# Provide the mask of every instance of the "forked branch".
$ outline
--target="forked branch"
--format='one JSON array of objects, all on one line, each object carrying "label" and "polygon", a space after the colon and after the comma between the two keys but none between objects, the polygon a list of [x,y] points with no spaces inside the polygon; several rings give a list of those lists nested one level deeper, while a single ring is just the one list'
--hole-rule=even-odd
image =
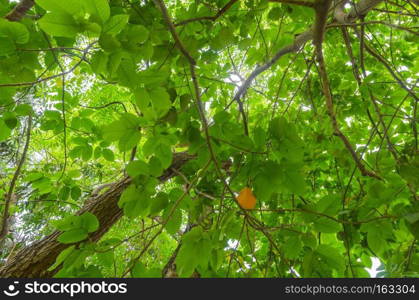
[{"label": "forked branch", "polygon": [[357,167],[363,176],[367,176],[379,179],[382,179],[376,174],[366,169],[361,159],[355,151],[347,137],[341,132],[336,116],[328,77],[324,61],[322,45],[323,43],[328,13],[332,0],[316,0],[315,5],[316,20],[313,30],[313,44],[315,48],[316,59],[319,67],[319,75],[321,79],[323,92],[326,100],[326,106],[329,117],[330,117],[334,134],[340,138],[351,155]]}]

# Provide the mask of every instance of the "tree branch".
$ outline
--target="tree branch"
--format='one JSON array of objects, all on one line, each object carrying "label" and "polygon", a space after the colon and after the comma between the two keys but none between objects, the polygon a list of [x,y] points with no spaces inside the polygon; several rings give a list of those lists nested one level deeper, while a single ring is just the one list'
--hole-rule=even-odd
[{"label": "tree branch", "polygon": [[328,77],[325,65],[322,48],[328,13],[331,4],[331,0],[316,0],[315,4],[316,18],[313,33],[313,44],[315,47],[316,59],[319,66],[319,73],[322,83],[323,93],[326,100],[326,107],[331,121],[334,134],[340,138],[351,155],[357,167],[363,176],[368,176],[381,179],[378,175],[366,169],[361,159],[356,153],[347,137],[341,132],[336,116]]},{"label": "tree branch", "polygon": [[[215,21],[219,18],[231,8],[238,0],[231,0],[213,16],[206,16],[187,19],[174,24],[175,27],[180,26],[182,26],[192,22],[199,21]],[[289,0],[267,0],[270,2],[288,4],[303,6],[308,7],[313,7],[314,3],[309,1]]]},{"label": "tree branch", "polygon": [[388,70],[391,75],[403,89],[407,91],[410,96],[416,101],[418,101],[419,100],[415,93],[404,83],[402,79],[398,77],[394,70],[391,67],[387,61],[377,52],[367,43],[364,43],[364,47],[367,51],[369,53],[381,63]]},{"label": "tree branch", "polygon": [[199,21],[207,20],[211,21],[215,21],[216,20],[229,10],[238,0],[230,0],[225,6],[218,11],[216,15],[212,16],[210,16],[198,17],[185,20],[178,23],[174,24],[174,26],[182,26],[192,22]]},{"label": "tree branch", "polygon": [[76,63],[73,67],[66,71],[61,73],[46,77],[37,79],[37,80],[32,82],[12,83],[0,84],[0,88],[3,87],[14,87],[31,86],[63,76],[72,73],[86,58],[89,52],[89,51],[97,41],[95,41],[87,46],[86,49],[84,49],[82,58]]},{"label": "tree branch", "polygon": [[164,19],[170,31],[173,38],[176,42],[176,44],[182,53],[187,59],[189,63],[192,82],[193,84],[195,96],[194,98],[199,114],[202,124],[205,136],[206,142],[211,159],[213,161],[217,175],[229,191],[234,197],[234,193],[229,186],[223,175],[214,152],[212,145],[208,127],[208,122],[205,113],[203,104],[201,98],[200,88],[198,82],[196,74],[196,61],[190,54],[181,41],[166,7],[163,0],[153,0],[156,6],[160,8]]},{"label": "tree branch", "polygon": [[315,2],[308,1],[290,0],[268,0],[269,2],[273,2],[280,3],[296,5],[308,7],[313,7],[314,3]]},{"label": "tree branch", "polygon": [[[268,69],[278,60],[283,56],[289,53],[295,52],[299,50],[306,42],[310,41],[313,37],[313,32],[312,28],[311,28],[296,37],[293,43],[282,48],[267,62],[261,66],[257,66],[247,78],[235,94],[234,99],[239,99],[245,94],[255,78]],[[378,5],[383,0],[362,0],[355,5],[352,9],[344,18],[346,22],[353,22],[361,16],[367,14],[369,10]],[[331,25],[335,24],[334,21]]]},{"label": "tree branch", "polygon": [[29,147],[32,127],[32,116],[29,115],[27,125],[27,132],[25,145],[20,159],[17,167],[15,171],[9,187],[9,189],[5,197],[5,204],[3,214],[1,227],[0,234],[0,243],[5,238],[8,233],[9,229],[9,219],[10,215],[9,212],[10,206],[14,197],[14,189],[17,181],[19,177],[24,163],[26,159],[27,152]]},{"label": "tree branch", "polygon": [[14,8],[13,10],[8,13],[8,14],[4,17],[10,21],[15,22],[20,21],[26,14],[35,4],[35,0],[21,0]]}]

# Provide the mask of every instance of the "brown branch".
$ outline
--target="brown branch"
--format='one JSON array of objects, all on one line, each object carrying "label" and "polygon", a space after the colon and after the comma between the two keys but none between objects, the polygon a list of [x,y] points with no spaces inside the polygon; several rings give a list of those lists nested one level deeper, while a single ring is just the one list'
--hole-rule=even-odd
[{"label": "brown branch", "polygon": [[[242,97],[247,91],[255,78],[275,64],[281,57],[289,53],[295,52],[302,48],[306,42],[310,41],[313,37],[313,32],[312,27],[296,37],[293,43],[282,48],[267,62],[261,66],[257,66],[252,72],[246,79],[235,94],[234,99],[238,99]],[[362,0],[356,4],[354,8],[346,15],[344,17],[345,22],[352,22],[364,15],[368,13],[371,9],[383,1],[381,0]],[[232,104],[230,103],[228,107]]]},{"label": "brown branch", "polygon": [[[378,21],[370,21],[354,23],[341,23],[337,24],[337,23],[330,24],[326,26],[327,28],[342,27],[354,27],[372,24],[378,24],[382,25],[401,30],[406,31],[414,35],[419,35],[419,32],[415,31],[410,28],[393,24],[386,22],[376,20]],[[411,27],[414,28],[418,28],[416,27]]]},{"label": "brown branch", "polygon": [[229,10],[238,0],[230,0],[225,6],[218,11],[216,15],[212,16],[210,16],[198,17],[185,20],[178,23],[174,24],[174,26],[182,26],[192,22],[198,21],[202,21],[206,20],[210,21],[214,21],[216,20]]},{"label": "brown branch", "polygon": [[331,5],[332,0],[316,0],[314,6],[316,18],[315,17],[315,22],[313,30],[313,44],[316,48],[321,50],[324,37],[327,20],[328,14],[329,9]]},{"label": "brown branch", "polygon": [[341,132],[336,116],[328,77],[324,60],[322,47],[329,8],[331,4],[331,0],[316,0],[315,4],[316,18],[313,33],[313,44],[315,47],[316,59],[319,66],[319,73],[322,83],[323,93],[326,100],[326,106],[329,117],[330,117],[334,134],[340,138],[351,155],[357,167],[363,176],[368,176],[381,179],[378,175],[366,169],[361,159],[355,151],[347,137]]},{"label": "brown branch", "polygon": [[26,159],[27,152],[29,147],[32,127],[32,116],[28,116],[26,140],[22,155],[20,159],[17,167],[15,171],[12,179],[7,193],[5,197],[5,204],[2,219],[0,234],[0,242],[5,238],[9,231],[9,222],[10,214],[9,210],[14,198],[14,190],[17,181],[19,177],[24,163]]},{"label": "brown branch", "polygon": [[[347,27],[340,27],[348,55],[351,61],[351,64],[354,77],[358,85],[358,88],[361,88],[362,83],[360,70],[353,54],[352,47],[350,40],[349,33]],[[386,139],[389,149],[393,155],[393,156],[397,161],[397,155],[396,150],[391,142],[389,135],[387,133],[387,128],[383,120],[382,115],[379,108],[376,100],[372,92],[368,86],[369,96],[374,105],[375,111],[384,130],[383,137],[381,137]],[[343,2],[335,8],[334,14],[337,21],[342,23],[336,25],[344,25],[344,18],[342,18],[343,12],[343,8],[344,2]],[[369,118],[374,127],[377,128],[374,121],[371,116],[369,109],[367,107],[366,111]],[[361,61],[360,65],[365,78],[364,62]],[[362,100],[365,101],[364,97],[361,95]],[[351,23],[357,25],[362,23]],[[359,59],[363,59],[363,55],[359,55],[362,57]],[[379,134],[378,128],[377,133]]]},{"label": "brown branch", "polygon": [[10,21],[12,21],[16,22],[21,20],[31,8],[35,5],[35,1],[33,0],[21,0],[14,8],[13,10],[8,13],[8,14],[4,17]]},{"label": "brown branch", "polygon": [[308,7],[312,7],[314,6],[314,2],[307,1],[289,0],[268,0],[269,2],[273,2],[280,3],[296,5]]},{"label": "brown branch", "polygon": [[152,244],[157,237],[161,234],[175,212],[177,208],[183,199],[188,195],[190,190],[193,188],[200,178],[207,170],[210,165],[211,161],[209,159],[205,166],[199,171],[197,176],[195,176],[194,180],[187,187],[183,193],[174,203],[170,209],[166,218],[161,222],[161,226],[159,229],[152,237],[144,246],[139,255],[135,257],[132,261],[133,262],[129,268],[123,273],[122,277],[124,277],[130,272],[131,272],[134,267],[136,262],[140,259]]},{"label": "brown branch", "polygon": [[379,9],[375,8],[372,10],[379,12],[390,14],[395,14],[399,16],[406,16],[413,17],[417,17],[417,14],[415,14],[407,12],[406,13],[402,11],[394,11],[383,9]]},{"label": "brown branch", "polygon": [[364,47],[367,51],[369,53],[381,63],[388,70],[391,75],[403,89],[407,91],[410,96],[416,101],[419,101],[419,100],[415,93],[404,83],[402,79],[398,77],[394,70],[391,67],[387,61],[377,52],[367,43],[365,41],[364,46]]},{"label": "brown branch", "polygon": [[[173,25],[176,27],[179,26],[182,26],[192,22],[201,21],[215,21],[219,18],[231,8],[238,0],[231,0],[223,7],[213,16],[205,16],[192,18],[181,21]],[[313,7],[314,3],[309,1],[287,0],[268,0],[269,2],[280,3],[296,5],[308,7]]]},{"label": "brown branch", "polygon": [[123,108],[125,112],[129,112],[128,111],[124,103],[119,101],[113,101],[106,104],[99,106],[91,106],[79,105],[79,106],[84,108],[93,109],[97,110],[106,108],[112,105],[121,105]]},{"label": "brown branch", "polygon": [[162,0],[153,0],[156,6],[160,8],[164,19],[170,31],[173,38],[176,42],[177,46],[188,61],[190,66],[190,73],[194,89],[195,96],[194,98],[199,114],[202,124],[205,136],[206,142],[211,159],[214,164],[216,172],[219,178],[223,183],[233,197],[235,197],[234,193],[231,189],[223,175],[214,152],[212,145],[208,127],[208,122],[206,118],[203,104],[201,98],[200,88],[198,82],[196,74],[196,61],[190,54],[181,41],[166,7]]},{"label": "brown branch", "polygon": [[190,54],[184,46],[182,42],[180,40],[179,36],[176,31],[175,27],[165,5],[162,1],[158,0],[154,0],[155,5],[160,8],[161,11],[164,19],[174,40],[175,40],[176,45],[184,56],[186,57],[190,64],[190,65],[194,66],[196,65],[196,61],[195,60]]},{"label": "brown branch", "polygon": [[301,48],[306,42],[312,39],[312,34],[311,29],[297,36],[293,44],[292,44],[280,49],[269,61],[262,65],[255,68],[252,72],[246,79],[242,85],[239,88],[234,97],[234,100],[240,99],[246,92],[256,77],[262,73],[270,68],[278,60],[283,56],[289,53],[295,52]]},{"label": "brown branch", "polygon": [[12,83],[0,84],[0,88],[3,87],[16,87],[31,86],[63,76],[72,73],[86,58],[88,54],[90,49],[93,45],[97,43],[97,40],[89,45],[84,49],[82,58],[76,63],[73,67],[66,71],[61,73],[46,77],[37,79],[37,80],[32,82]]}]

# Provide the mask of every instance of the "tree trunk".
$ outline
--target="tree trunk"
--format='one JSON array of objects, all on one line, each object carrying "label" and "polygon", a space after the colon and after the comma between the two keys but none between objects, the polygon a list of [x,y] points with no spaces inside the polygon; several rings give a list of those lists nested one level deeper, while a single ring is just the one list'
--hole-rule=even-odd
[{"label": "tree trunk", "polygon": [[[58,268],[51,272],[47,270],[55,261],[57,257],[64,249],[68,248],[72,244],[62,244],[56,240],[61,233],[60,231],[56,231],[40,240],[28,246],[21,249],[12,257],[7,262],[0,270],[0,278],[11,277],[37,278],[46,277],[51,277],[60,269]],[[98,241],[122,216],[122,210],[118,207],[117,203],[123,191],[131,182],[130,177],[126,177],[121,180],[112,184],[104,193],[96,196],[92,199],[89,199],[89,203],[77,212],[77,216],[85,212],[89,212],[93,214],[98,218],[100,226],[98,230],[94,232],[89,236],[89,240],[94,241]],[[171,167],[167,169],[159,179],[163,183],[177,174],[172,169],[179,169],[188,161],[193,157],[185,153],[175,153]]]},{"label": "tree trunk", "polygon": [[35,4],[35,1],[33,0],[21,0],[10,13],[9,13],[4,17],[10,21],[14,21],[15,22],[19,21],[26,15],[27,11],[31,9]]}]

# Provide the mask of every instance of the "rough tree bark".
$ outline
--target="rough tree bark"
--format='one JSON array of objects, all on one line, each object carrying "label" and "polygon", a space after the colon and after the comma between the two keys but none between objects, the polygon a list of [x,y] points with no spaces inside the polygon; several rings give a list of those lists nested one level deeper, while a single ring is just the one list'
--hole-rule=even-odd
[{"label": "rough tree bark", "polygon": [[[56,230],[55,232],[32,244],[19,250],[14,256],[10,258],[0,270],[0,277],[16,277],[32,278],[51,277],[60,269],[58,268],[52,272],[46,271],[55,261],[57,256],[65,249],[72,245],[59,243],[56,239],[62,233]],[[122,193],[131,182],[130,177],[126,177],[121,180],[112,184],[104,193],[96,196],[92,199],[89,199],[88,204],[77,212],[78,215],[88,212],[92,213],[98,218],[100,226],[98,230],[94,232],[89,236],[89,240],[93,241],[97,241],[122,217],[122,210],[118,207],[117,203]],[[175,153],[171,167],[167,169],[159,179],[162,183],[177,175],[175,171],[179,169],[193,157],[185,153]]]},{"label": "rough tree bark", "polygon": [[16,21],[14,22],[21,20],[31,8],[35,5],[35,1],[33,0],[21,0],[10,13],[9,13],[4,17],[10,21]]}]

